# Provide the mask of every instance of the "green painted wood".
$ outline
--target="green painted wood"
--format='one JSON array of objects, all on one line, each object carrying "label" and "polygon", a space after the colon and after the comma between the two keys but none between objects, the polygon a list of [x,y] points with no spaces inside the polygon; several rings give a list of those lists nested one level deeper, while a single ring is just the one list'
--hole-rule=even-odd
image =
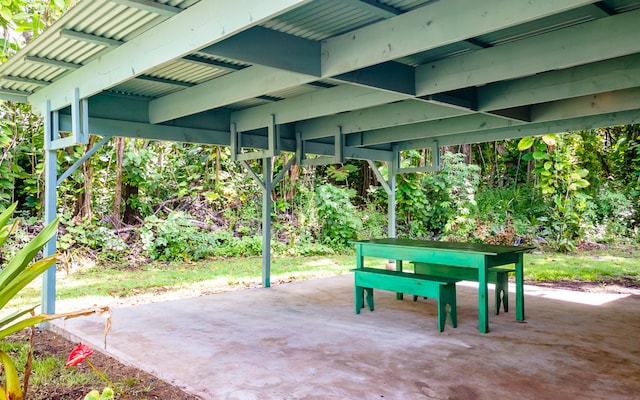
[{"label": "green painted wood", "polygon": [[317,80],[316,76],[286,71],[262,66],[252,66],[177,92],[152,100],[149,104],[149,117],[151,123],[159,123],[215,108],[224,106],[270,93],[291,88]]},{"label": "green painted wood", "polygon": [[[232,0],[202,0],[115,49],[102,55],[99,62],[92,62],[63,77],[29,97],[29,102],[37,106],[43,106],[46,100],[50,100],[52,110],[56,110],[70,104],[70,95],[75,87],[80,87],[80,98],[87,98],[143,73],[157,66],[229,37],[238,32],[257,25],[266,20],[308,2],[310,0],[276,0],[251,2]],[[139,57],[143,51],[145,57]],[[191,28],[184,29],[185,25]]]},{"label": "green painted wood", "polygon": [[[383,92],[364,87],[348,85],[344,85],[318,90],[289,99],[250,108],[232,113],[231,120],[237,124],[239,130],[245,131],[267,126],[271,114],[276,115],[276,123],[281,124],[321,117],[347,111],[356,110],[388,103],[405,99],[405,95]],[[338,125],[333,125],[330,129],[322,132],[320,137],[330,137]],[[303,137],[307,139],[303,129],[298,127]]]},{"label": "green painted wood", "polygon": [[[44,176],[45,182],[44,195],[44,223],[49,224],[54,221],[57,216],[57,150],[51,149],[45,150],[45,163]],[[42,312],[48,314],[55,314],[56,285],[56,265],[52,265],[43,275],[42,288]],[[44,132],[45,138],[51,138],[53,134],[54,120],[54,113],[51,109],[48,101],[43,107],[46,111],[44,115]],[[55,234],[45,245],[43,249],[44,256],[54,255],[57,251],[57,245]]]},{"label": "green painted wood", "polygon": [[562,99],[568,96],[577,97],[599,93],[606,91],[625,89],[640,86],[640,54],[632,55],[580,66],[547,72],[524,78],[494,83],[478,88],[478,109],[482,111],[496,110],[524,105],[543,103]]},{"label": "green painted wood", "polygon": [[640,108],[640,88],[627,89],[568,99],[560,100],[553,102],[536,105],[531,108],[532,122],[543,122],[602,114],[625,110],[635,110]]},{"label": "green painted wood", "polygon": [[[508,312],[508,274],[515,271],[515,267],[498,266],[488,268],[487,278],[487,282],[495,284],[494,299],[495,297],[494,313],[498,316],[502,304],[504,312]],[[429,263],[414,262],[414,273],[455,278],[462,280],[473,281],[478,281],[478,271],[474,269]],[[517,262],[518,257],[516,253],[513,263]],[[505,259],[503,258],[499,265],[505,264]],[[488,267],[492,262],[487,262]],[[414,295],[414,301],[418,298]],[[492,256],[490,260],[495,259]]]},{"label": "green painted wood", "polygon": [[[378,90],[382,90],[400,94],[405,94],[407,98],[411,98],[415,96],[415,71],[414,67],[392,61],[375,65],[362,69],[333,77],[333,79],[347,83],[366,87]],[[393,80],[388,78],[393,76]]]},{"label": "green painted wood", "polygon": [[640,18],[640,10],[592,21],[525,39],[455,57],[448,58],[421,66],[416,69],[416,91],[419,96],[449,91],[471,86],[479,86],[484,84],[526,76],[555,69],[561,64],[568,66],[584,64],[627,55],[640,51],[640,42],[637,38],[637,22]]},{"label": "green painted wood", "polygon": [[[624,125],[635,123],[640,120],[640,110],[625,111],[560,120],[518,125],[517,127],[491,129],[452,135],[437,136],[438,132],[433,132],[440,146],[451,146],[469,143],[473,143],[520,138],[528,136],[540,135],[550,133],[566,132],[587,129],[594,129],[600,127]],[[435,139],[433,137],[421,140],[411,141],[399,144],[398,147],[402,149],[416,149],[423,148],[425,144]]]},{"label": "green painted wood", "polygon": [[109,0],[115,3],[124,5],[146,11],[156,14],[169,17],[179,13],[182,9],[165,4],[159,3],[154,1],[142,0]]},{"label": "green painted wood", "polygon": [[[391,137],[395,142],[399,142],[425,138],[425,132],[428,132],[432,140],[437,136],[444,136],[465,133],[475,133],[484,130],[499,128],[514,127],[524,124],[521,122],[516,121],[495,116],[483,114],[470,114],[458,117],[424,122],[413,124],[397,126],[369,131],[364,132],[359,140],[363,145],[367,146],[388,143]],[[348,139],[348,144],[351,144],[352,139]]]},{"label": "green painted wood", "polygon": [[503,263],[512,263],[516,260],[515,268],[516,272],[516,320],[524,320],[523,267],[523,260],[522,253],[531,248],[515,246],[490,245],[473,243],[426,241],[396,238],[364,240],[353,242],[356,248],[357,268],[364,268],[364,257],[376,257],[388,259],[405,260],[435,264],[472,268],[477,271],[477,279],[479,283],[478,294],[479,330],[482,334],[489,332],[488,304],[488,283],[489,275],[488,268]]},{"label": "green painted wood", "polygon": [[327,39],[322,45],[322,68],[323,76],[333,76],[370,66],[385,61],[417,53],[512,26],[556,13],[592,3],[592,1],[568,0],[545,1],[511,0],[477,1],[451,0],[430,3],[428,7],[422,7],[399,16]]},{"label": "green painted wood", "polygon": [[[363,304],[362,300],[363,290],[367,289],[367,302],[370,310],[374,311],[373,296],[373,289],[412,293],[422,296],[436,298],[438,302],[438,328],[441,333],[444,329],[448,314],[453,328],[457,327],[456,295],[455,288],[456,279],[447,278],[371,268],[358,268],[354,271],[355,295],[355,303],[356,313],[359,314]],[[447,304],[449,308],[448,313],[446,308]]]},{"label": "green painted wood", "polygon": [[199,51],[203,53],[221,57],[225,59],[231,59],[248,64],[261,65],[311,75],[320,76],[320,43],[315,41],[258,26],[256,26]]},{"label": "green painted wood", "polygon": [[400,102],[362,109],[324,117],[300,121],[295,125],[304,138],[309,140],[324,137],[327,131],[337,126],[341,126],[345,134],[352,134],[347,136],[347,145],[363,145],[361,132],[406,124],[435,120],[467,114],[469,112],[415,100],[406,100]]}]

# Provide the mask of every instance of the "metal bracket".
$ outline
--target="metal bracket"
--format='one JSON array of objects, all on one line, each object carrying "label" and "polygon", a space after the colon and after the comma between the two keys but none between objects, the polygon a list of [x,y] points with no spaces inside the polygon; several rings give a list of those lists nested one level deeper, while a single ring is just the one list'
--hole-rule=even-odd
[{"label": "metal bracket", "polygon": [[71,109],[72,127],[71,136],[61,138],[59,126],[59,110],[52,111],[49,100],[45,107],[45,112],[52,114],[51,123],[52,127],[49,127],[49,132],[45,137],[45,149],[50,150],[55,150],[69,147],[80,144],[87,144],[89,135],[89,126],[88,99],[80,99],[79,94],[79,90],[77,87],[74,91],[73,99],[71,103]]},{"label": "metal bracket", "polygon": [[296,139],[297,147],[296,151],[297,163],[300,165],[319,165],[338,164],[344,162],[344,149],[345,151],[344,137],[341,126],[338,126],[337,132],[334,135],[334,156],[322,156],[315,158],[306,158],[305,145],[306,144],[300,133],[296,133]]},{"label": "metal bracket", "polygon": [[231,156],[233,161],[242,161],[262,159],[279,155],[280,151],[281,136],[279,127],[275,122],[275,115],[271,115],[271,124],[268,126],[267,149],[264,149],[243,153],[242,136],[242,132],[237,132],[237,127],[235,123],[231,123],[231,137],[230,144]]},{"label": "metal bracket", "polygon": [[440,155],[438,143],[435,139],[432,144],[429,148],[431,156],[431,161],[427,166],[426,162],[424,167],[407,167],[405,168],[401,167],[402,160],[401,153],[402,152],[394,148],[394,152],[397,152],[396,163],[396,170],[397,174],[408,173],[433,172],[440,171]]}]

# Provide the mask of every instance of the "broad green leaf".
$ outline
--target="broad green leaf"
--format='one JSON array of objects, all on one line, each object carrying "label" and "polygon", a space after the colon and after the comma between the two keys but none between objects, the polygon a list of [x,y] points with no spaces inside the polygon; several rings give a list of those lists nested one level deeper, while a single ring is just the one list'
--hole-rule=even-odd
[{"label": "broad green leaf", "polygon": [[548,161],[544,163],[544,169],[546,170],[550,170],[553,166],[552,162],[550,161]]},{"label": "broad green leaf", "polygon": [[10,9],[3,7],[1,7],[0,10],[0,17],[8,22],[12,21],[12,13]]},{"label": "broad green leaf", "polygon": [[55,253],[54,255],[43,258],[35,262],[28,267],[17,274],[8,282],[2,282],[4,286],[0,290],[0,309],[6,305],[16,294],[58,261],[59,255]]},{"label": "broad green leaf", "polygon": [[4,351],[0,351],[0,361],[3,367],[5,379],[4,385],[5,393],[8,399],[17,400],[21,400],[24,398],[23,396],[21,384],[15,365],[11,359]]},{"label": "broad green leaf", "polygon": [[58,218],[56,218],[52,223],[48,225],[34,238],[15,255],[2,272],[0,272],[0,291],[9,284],[10,284],[12,280],[26,268],[40,250],[57,232]]},{"label": "broad green leaf", "polygon": [[520,151],[524,151],[530,148],[534,143],[534,138],[532,137],[523,137],[519,142],[517,146],[518,150]]},{"label": "broad green leaf", "polygon": [[550,156],[546,153],[541,151],[535,151],[533,154],[533,158],[537,160],[546,159],[550,158],[548,157]]},{"label": "broad green leaf", "polygon": [[546,134],[542,136],[542,141],[548,145],[549,146],[554,146],[556,143],[556,138],[557,138],[556,134]]}]

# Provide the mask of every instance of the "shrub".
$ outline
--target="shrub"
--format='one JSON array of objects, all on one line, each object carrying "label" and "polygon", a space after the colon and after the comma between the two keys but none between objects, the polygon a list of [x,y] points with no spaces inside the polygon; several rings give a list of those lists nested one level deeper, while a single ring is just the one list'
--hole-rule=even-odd
[{"label": "shrub", "polygon": [[215,245],[215,241],[210,234],[193,225],[190,221],[189,215],[182,212],[172,212],[164,220],[154,216],[147,217],[144,224],[140,229],[140,235],[144,248],[152,259],[161,261],[196,260],[207,256],[211,254]]},{"label": "shrub", "polygon": [[358,217],[355,206],[349,201],[355,194],[353,190],[339,188],[330,184],[325,184],[317,187],[315,202],[317,209],[318,216],[321,226],[321,238],[322,242],[334,248],[342,248],[347,246],[349,241],[357,238],[362,228],[362,222]]}]

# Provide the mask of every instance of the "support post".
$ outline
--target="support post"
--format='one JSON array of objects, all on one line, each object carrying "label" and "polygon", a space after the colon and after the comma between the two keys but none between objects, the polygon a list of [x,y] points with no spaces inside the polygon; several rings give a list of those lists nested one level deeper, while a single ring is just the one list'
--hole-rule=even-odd
[{"label": "support post", "polygon": [[[50,147],[52,146],[46,146],[45,151],[45,196],[44,213],[45,225],[54,221],[56,217],[57,199],[57,150]],[[55,313],[56,277],[56,265],[52,265],[43,275],[42,302],[41,312],[47,314],[51,314]],[[52,113],[49,104],[47,104],[44,115],[45,143],[50,145],[52,137],[53,125]],[[48,256],[56,253],[56,235],[54,235],[44,247],[44,255]]]},{"label": "support post", "polygon": [[270,156],[263,159],[263,180],[264,188],[263,192],[262,213],[262,281],[263,287],[270,287],[270,263],[271,259],[270,255],[271,247],[271,193],[273,184],[272,179],[272,160]]}]

